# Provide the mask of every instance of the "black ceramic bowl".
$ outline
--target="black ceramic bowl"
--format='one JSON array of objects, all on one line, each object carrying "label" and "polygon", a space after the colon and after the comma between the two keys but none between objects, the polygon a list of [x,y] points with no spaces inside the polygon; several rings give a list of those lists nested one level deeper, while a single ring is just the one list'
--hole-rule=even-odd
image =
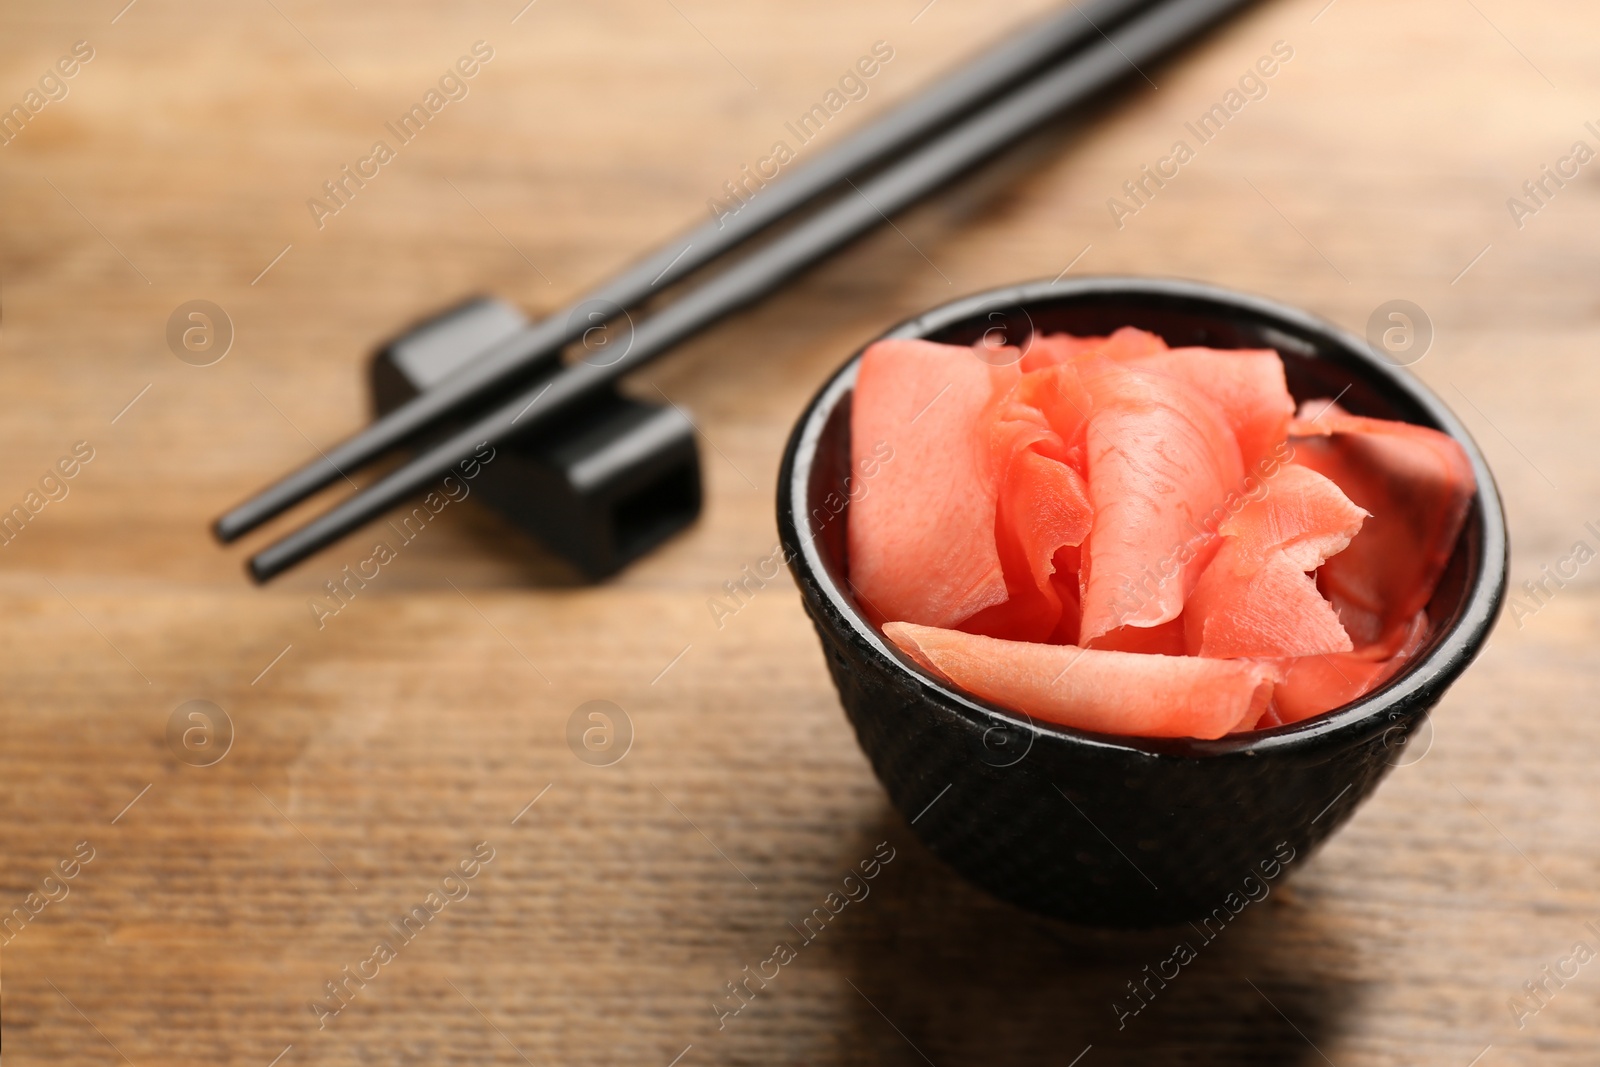
[{"label": "black ceramic bowl", "polygon": [[1213,741],[1121,737],[1039,723],[964,693],[923,671],[869,623],[849,591],[847,551],[851,400],[860,353],[850,359],[812,400],[789,439],[777,487],[780,536],[845,709],[880,781],[921,840],[960,874],[1002,898],[1046,916],[1097,926],[1152,926],[1192,919],[1223,923],[1293,870],[1355,810],[1406,751],[1402,746],[1483,645],[1503,599],[1507,572],[1507,537],[1499,495],[1479,451],[1460,423],[1428,389],[1349,333],[1308,314],[1256,297],[1184,281],[1107,277],[1009,287],[946,304],[883,335],[968,345],[994,329],[1019,342],[1031,330],[1096,336],[1128,324],[1155,332],[1172,345],[1277,349],[1296,400],[1337,396],[1350,412],[1431,426],[1457,439],[1472,462],[1479,488],[1450,563],[1429,606],[1433,636],[1404,672],[1355,703],[1296,724]]}]

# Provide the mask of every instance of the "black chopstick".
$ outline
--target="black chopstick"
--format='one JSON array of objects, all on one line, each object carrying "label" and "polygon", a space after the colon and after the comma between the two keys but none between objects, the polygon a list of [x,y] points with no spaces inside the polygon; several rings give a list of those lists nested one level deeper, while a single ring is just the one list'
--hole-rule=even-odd
[{"label": "black chopstick", "polygon": [[570,365],[539,386],[531,387],[250,559],[250,572],[259,581],[267,580],[443,477],[484,442],[496,442],[533,426],[631,372],[712,323],[772,291],[785,280],[876,226],[879,222],[988,158],[996,151],[1071,106],[1077,106],[1251,0],[1168,0],[1144,11],[1106,36],[977,112],[718,275],[686,293],[640,323],[624,356],[606,365],[580,361]]},{"label": "black chopstick", "polygon": [[510,338],[454,374],[221,516],[213,528],[221,541],[231,541],[447,417],[508,386],[550,354],[580,338],[595,323],[589,312],[604,307],[606,319],[629,310],[842,184],[883,163],[1037,71],[1068,50],[1094,38],[1155,0],[1087,0],[1019,33],[809,163],[802,164],[765,187],[729,218],[710,221],[666,244],[620,274]]}]

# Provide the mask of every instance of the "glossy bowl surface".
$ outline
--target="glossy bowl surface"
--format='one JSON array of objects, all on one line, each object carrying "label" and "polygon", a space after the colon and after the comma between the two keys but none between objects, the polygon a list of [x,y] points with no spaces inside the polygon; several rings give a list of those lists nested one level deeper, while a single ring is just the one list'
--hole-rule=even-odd
[{"label": "glossy bowl surface", "polygon": [[1420,738],[1429,711],[1482,647],[1502,604],[1507,578],[1507,535],[1499,495],[1482,455],[1462,425],[1431,391],[1352,334],[1312,315],[1268,300],[1189,281],[1124,277],[1092,277],[1009,287],[950,302],[882,335],[968,345],[994,330],[1016,344],[1031,331],[1099,335],[1128,324],[1155,332],[1172,345],[1277,349],[1296,401],[1331,396],[1353,413],[1428,425],[1457,439],[1472,462],[1479,488],[1453,556],[1428,607],[1433,634],[1406,670],[1361,700],[1297,724],[1215,740],[1135,738],[1092,733],[1035,721],[957,690],[919,668],[865,619],[850,590],[846,547],[850,492],[872,489],[850,481],[850,407],[859,351],[814,396],[791,435],[779,475],[779,534],[845,710],[878,777],[921,841],[963,876],[1017,905],[1055,918],[1092,925],[1143,926],[1202,920],[1208,932],[1291,872],[1357,808],[1392,767],[1407,760],[1406,740]]}]

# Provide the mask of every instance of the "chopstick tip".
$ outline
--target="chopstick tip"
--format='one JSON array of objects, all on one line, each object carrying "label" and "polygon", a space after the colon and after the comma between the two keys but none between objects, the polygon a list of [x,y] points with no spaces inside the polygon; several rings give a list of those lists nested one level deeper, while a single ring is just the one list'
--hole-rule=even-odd
[{"label": "chopstick tip", "polygon": [[245,529],[241,528],[235,523],[230,521],[231,515],[223,515],[214,521],[211,528],[214,536],[219,543],[228,544],[234,541],[244,533]]},{"label": "chopstick tip", "polygon": [[245,569],[256,585],[264,585],[272,578],[281,573],[282,567],[274,566],[258,555],[248,561]]}]

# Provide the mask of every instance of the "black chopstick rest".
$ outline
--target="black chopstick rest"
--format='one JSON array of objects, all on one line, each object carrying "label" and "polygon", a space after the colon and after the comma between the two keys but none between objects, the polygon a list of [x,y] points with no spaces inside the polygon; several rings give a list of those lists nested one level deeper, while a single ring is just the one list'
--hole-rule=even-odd
[{"label": "black chopstick rest", "polygon": [[[481,500],[592,581],[611,575],[681,531],[698,517],[703,499],[694,424],[675,407],[638,401],[607,389],[557,420],[542,422],[526,434],[494,443],[494,459],[483,466],[473,487]],[[527,328],[528,321],[517,309],[495,298],[475,298],[417,324],[378,350],[370,367],[374,406],[379,417],[437,384],[488,349]],[[554,375],[563,366],[558,353],[550,353],[515,384],[522,388]],[[440,437],[467,424],[478,411],[469,408],[439,430]]]}]

